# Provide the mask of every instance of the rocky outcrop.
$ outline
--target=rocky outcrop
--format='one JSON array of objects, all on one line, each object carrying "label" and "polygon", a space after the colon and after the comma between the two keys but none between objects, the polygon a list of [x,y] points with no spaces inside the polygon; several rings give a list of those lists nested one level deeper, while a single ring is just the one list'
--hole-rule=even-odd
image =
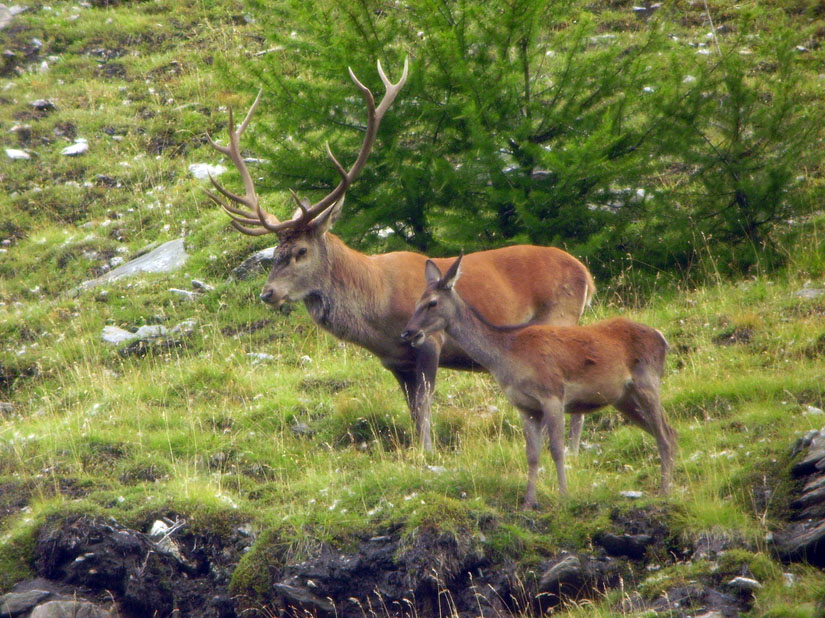
[{"label": "rocky outcrop", "polygon": [[41,530],[37,540],[35,566],[39,576],[37,580],[22,583],[0,598],[0,618],[60,618],[64,616],[95,618],[135,618],[149,616],[197,616],[207,618],[231,618],[236,616],[234,604],[227,591],[230,576],[241,555],[253,540],[245,528],[239,527],[229,539],[187,531],[185,521],[180,520],[168,525],[157,522],[150,533],[143,533],[101,518],[74,516],[48,522]]},{"label": "rocky outcrop", "polygon": [[819,431],[813,430],[798,439],[793,448],[792,455],[796,460],[791,469],[791,475],[798,480],[799,489],[790,504],[790,523],[785,529],[773,534],[774,551],[784,561],[806,561],[816,566],[825,567],[825,428]]}]

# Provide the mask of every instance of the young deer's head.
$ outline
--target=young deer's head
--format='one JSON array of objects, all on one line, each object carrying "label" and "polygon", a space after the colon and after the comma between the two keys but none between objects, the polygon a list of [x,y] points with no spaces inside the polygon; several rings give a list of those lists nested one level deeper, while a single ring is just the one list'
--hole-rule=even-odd
[{"label": "young deer's head", "polygon": [[415,310],[401,336],[402,340],[408,342],[414,347],[421,346],[428,335],[445,329],[454,318],[457,310],[459,299],[454,287],[461,273],[462,253],[449,268],[443,276],[440,270],[432,260],[426,260],[425,273],[427,287],[416,305]]}]

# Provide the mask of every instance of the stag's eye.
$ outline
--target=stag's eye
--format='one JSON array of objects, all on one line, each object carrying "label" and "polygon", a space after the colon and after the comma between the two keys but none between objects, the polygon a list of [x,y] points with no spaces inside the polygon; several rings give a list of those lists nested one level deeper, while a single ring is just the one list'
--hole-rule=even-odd
[{"label": "stag's eye", "polygon": [[428,302],[427,306],[428,308],[432,308],[436,306],[438,301],[436,299],[432,299]]},{"label": "stag's eye", "polygon": [[300,247],[295,254],[295,259],[297,260],[302,258],[306,256],[307,252],[307,248],[303,247]]}]

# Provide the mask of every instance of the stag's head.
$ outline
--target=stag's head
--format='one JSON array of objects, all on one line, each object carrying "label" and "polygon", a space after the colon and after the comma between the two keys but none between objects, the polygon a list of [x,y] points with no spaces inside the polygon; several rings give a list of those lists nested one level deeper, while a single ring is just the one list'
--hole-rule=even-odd
[{"label": "stag's head", "polygon": [[451,265],[444,275],[433,261],[427,260],[425,267],[425,274],[427,287],[416,305],[415,310],[401,335],[402,340],[406,341],[414,347],[420,346],[430,334],[443,330],[455,319],[459,298],[454,288],[461,272],[462,253]]},{"label": "stag's head", "polygon": [[210,137],[209,142],[217,150],[231,159],[241,176],[245,191],[244,195],[234,194],[212,179],[212,184],[220,195],[208,192],[209,197],[223,208],[230,216],[234,227],[243,233],[255,236],[273,233],[278,236],[279,241],[272,270],[260,296],[263,301],[278,306],[285,302],[301,300],[311,293],[322,279],[329,276],[325,239],[325,235],[340,213],[347,190],[364,166],[372,148],[382,118],[405,83],[408,73],[408,63],[405,59],[402,76],[394,85],[386,76],[379,61],[378,73],[386,89],[386,94],[377,106],[372,92],[358,80],[350,68],[350,77],[361,92],[368,112],[365,134],[359,154],[350,169],[346,170],[326,145],[327,154],[341,178],[336,187],[328,194],[314,204],[290,191],[298,209],[290,220],[282,221],[262,208],[250,173],[240,152],[240,137],[248,125],[260,99],[260,92],[240,126],[236,130],[231,109],[229,113],[229,144],[225,146],[215,143]]}]

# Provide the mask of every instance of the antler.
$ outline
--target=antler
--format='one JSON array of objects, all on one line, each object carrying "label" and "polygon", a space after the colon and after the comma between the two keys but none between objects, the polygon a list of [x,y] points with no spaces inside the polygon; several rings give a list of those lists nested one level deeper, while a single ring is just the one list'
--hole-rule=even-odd
[{"label": "antler", "polygon": [[[292,219],[282,222],[262,208],[249,171],[240,153],[240,138],[249,123],[261,97],[260,90],[241,125],[235,130],[232,109],[229,110],[229,146],[222,146],[214,142],[207,133],[207,137],[212,147],[230,158],[241,176],[245,192],[243,196],[228,191],[209,175],[213,186],[228,202],[212,192],[207,191],[207,195],[231,216],[233,226],[243,233],[256,236],[281,232],[287,229],[306,226],[316,217],[340,199],[365,165],[374,143],[381,120],[405,83],[408,73],[408,59],[405,59],[402,75],[398,82],[394,84],[388,79],[379,60],[377,66],[379,75],[386,89],[386,93],[377,108],[372,92],[358,80],[352,70],[348,69],[351,78],[364,97],[368,113],[366,132],[358,156],[348,172],[333,154],[327,142],[326,152],[342,179],[330,193],[314,204],[305,199],[300,199],[290,188],[290,193],[298,206],[299,214]],[[234,207],[229,201],[246,207],[246,209]]]}]

